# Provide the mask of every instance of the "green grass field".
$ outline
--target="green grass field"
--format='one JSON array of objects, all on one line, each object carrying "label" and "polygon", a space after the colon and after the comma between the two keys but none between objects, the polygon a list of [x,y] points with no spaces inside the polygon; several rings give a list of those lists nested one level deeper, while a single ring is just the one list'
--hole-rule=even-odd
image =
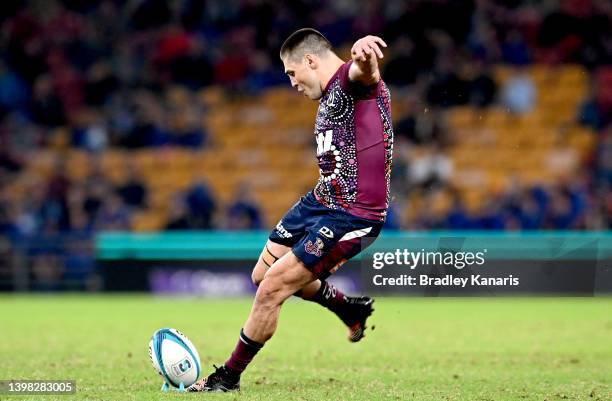
[{"label": "green grass field", "polygon": [[234,346],[240,328],[250,308],[250,300],[182,300],[140,296],[56,296],[0,296],[0,327],[4,335],[0,347],[0,379],[76,379],[78,392],[71,396],[0,396],[4,400],[187,400],[203,399],[226,400],[521,400],[612,400],[612,298],[470,299],[446,298],[378,299],[372,323],[375,327],[360,344],[350,344],[345,338],[345,330],[337,318],[318,306],[301,301],[289,302],[284,306],[278,331],[244,375],[241,394],[164,394],[159,391],[160,379],[150,365],[147,349],[149,338],[157,328],[171,326],[185,332],[198,348],[207,373],[213,363],[222,363]]}]

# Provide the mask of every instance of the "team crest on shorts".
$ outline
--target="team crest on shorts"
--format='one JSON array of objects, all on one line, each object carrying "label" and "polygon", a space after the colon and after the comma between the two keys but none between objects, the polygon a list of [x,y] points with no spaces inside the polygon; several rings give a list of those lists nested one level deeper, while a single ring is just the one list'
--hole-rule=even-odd
[{"label": "team crest on shorts", "polygon": [[306,252],[314,255],[318,257],[321,257],[322,253],[322,249],[324,248],[324,244],[322,240],[321,239],[317,237],[315,242],[314,244],[309,239],[309,241],[305,243],[304,247]]}]

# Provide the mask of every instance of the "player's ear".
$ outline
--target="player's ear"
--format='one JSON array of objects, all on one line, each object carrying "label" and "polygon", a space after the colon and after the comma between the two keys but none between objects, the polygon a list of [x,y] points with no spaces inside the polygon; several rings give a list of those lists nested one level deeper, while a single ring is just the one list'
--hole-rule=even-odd
[{"label": "player's ear", "polygon": [[304,57],[304,61],[309,68],[314,70],[318,68],[318,60],[314,55],[310,54],[305,54]]}]

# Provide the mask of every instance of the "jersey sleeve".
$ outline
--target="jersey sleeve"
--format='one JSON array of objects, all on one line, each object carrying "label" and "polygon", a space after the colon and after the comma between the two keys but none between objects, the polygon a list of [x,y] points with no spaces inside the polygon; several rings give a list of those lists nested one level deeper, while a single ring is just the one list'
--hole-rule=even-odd
[{"label": "jersey sleeve", "polygon": [[357,82],[350,81],[349,76],[349,70],[353,62],[352,59],[341,66],[338,75],[342,89],[344,90],[352,96],[359,100],[375,99],[378,93],[381,81],[380,79],[378,83],[367,86]]}]

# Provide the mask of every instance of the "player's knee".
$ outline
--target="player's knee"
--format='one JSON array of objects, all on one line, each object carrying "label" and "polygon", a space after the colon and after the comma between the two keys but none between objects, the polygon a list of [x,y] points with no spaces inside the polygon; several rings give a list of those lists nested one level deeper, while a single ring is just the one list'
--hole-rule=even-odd
[{"label": "player's knee", "polygon": [[257,274],[255,270],[254,269],[251,275],[251,279],[252,283],[256,286],[259,286],[259,284],[261,280]]},{"label": "player's knee", "polygon": [[261,257],[260,257],[252,272],[251,277],[252,281],[254,285],[259,286],[265,275],[268,268],[268,267],[264,262]]},{"label": "player's knee", "polygon": [[278,278],[273,276],[274,277],[267,277],[259,283],[259,287],[257,291],[255,299],[262,306],[275,306],[281,304],[284,300],[283,293],[283,286],[281,282]]},{"label": "player's knee", "polygon": [[265,272],[263,272],[259,269],[257,268],[258,267],[254,268],[251,275],[251,279],[253,283],[255,286],[259,286],[259,285],[263,279]]}]

